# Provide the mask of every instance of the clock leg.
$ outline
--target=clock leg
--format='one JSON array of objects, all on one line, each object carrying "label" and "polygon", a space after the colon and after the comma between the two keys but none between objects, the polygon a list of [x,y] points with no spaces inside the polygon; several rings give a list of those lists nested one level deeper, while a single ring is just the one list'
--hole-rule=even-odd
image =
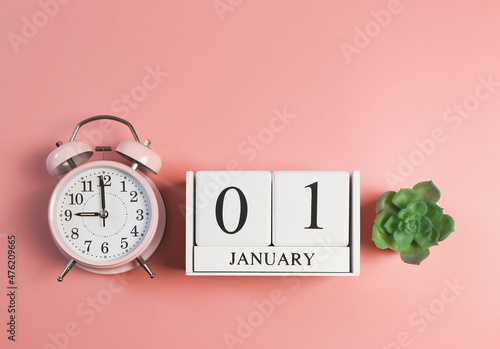
[{"label": "clock leg", "polygon": [[150,276],[152,278],[154,278],[156,276],[151,270],[144,259],[140,256],[136,258],[136,260],[146,271]]},{"label": "clock leg", "polygon": [[71,259],[60,276],[56,279],[60,282],[64,280],[63,279],[66,275],[72,268],[76,263],[76,261],[72,259]]}]

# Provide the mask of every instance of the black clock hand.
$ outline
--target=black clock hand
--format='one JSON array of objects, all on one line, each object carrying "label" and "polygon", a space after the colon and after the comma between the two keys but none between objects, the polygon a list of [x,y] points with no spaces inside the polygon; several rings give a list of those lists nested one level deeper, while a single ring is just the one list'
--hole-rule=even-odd
[{"label": "black clock hand", "polygon": [[100,216],[100,213],[98,212],[78,212],[80,213],[75,213],[76,216],[88,217],[93,216]]},{"label": "black clock hand", "polygon": [[102,175],[99,176],[99,180],[101,199],[101,211],[100,216],[102,217],[103,221],[103,227],[105,227],[105,219],[108,215],[107,211],[104,209],[106,208],[105,201],[105,191],[103,177]]}]

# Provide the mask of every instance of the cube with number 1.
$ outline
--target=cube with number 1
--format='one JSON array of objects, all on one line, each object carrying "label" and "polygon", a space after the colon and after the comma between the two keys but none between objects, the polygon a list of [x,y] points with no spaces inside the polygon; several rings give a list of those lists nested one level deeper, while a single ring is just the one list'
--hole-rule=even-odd
[{"label": "cube with number 1", "polygon": [[349,173],[344,171],[275,171],[273,182],[273,245],[278,246],[347,246],[349,242]]}]

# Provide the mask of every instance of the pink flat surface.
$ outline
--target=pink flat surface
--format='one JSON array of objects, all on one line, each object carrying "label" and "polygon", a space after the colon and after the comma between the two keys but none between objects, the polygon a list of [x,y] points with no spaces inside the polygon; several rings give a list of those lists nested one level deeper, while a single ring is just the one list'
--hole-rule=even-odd
[{"label": "pink flat surface", "polygon": [[[1,134],[2,158],[0,213],[0,347],[37,348],[443,348],[496,348],[499,344],[500,305],[498,207],[499,188],[500,32],[498,1],[415,1],[403,0],[338,2],[208,0],[202,1],[77,1],[33,0],[20,2],[7,0],[0,13]],[[235,165],[246,170],[361,170],[361,276],[352,278],[330,277],[186,277],[184,269],[184,179],[186,170],[222,170]],[[169,217],[165,239],[149,263],[158,277],[151,281],[141,268],[119,276],[97,275],[73,269],[62,284],[55,280],[67,263],[50,237],[46,214],[49,197],[59,179],[48,176],[44,162],[57,140],[67,141],[77,122],[99,113],[124,117],[134,125],[141,140],[148,138],[164,163],[160,174],[152,177],[165,197]],[[376,249],[370,239],[376,198],[386,190],[396,190],[431,178],[442,191],[441,206],[456,219],[456,231],[419,266],[405,265],[394,252]],[[16,343],[8,341],[7,236],[16,235]],[[88,124],[76,138],[93,143],[115,146],[131,133],[122,125]]]}]

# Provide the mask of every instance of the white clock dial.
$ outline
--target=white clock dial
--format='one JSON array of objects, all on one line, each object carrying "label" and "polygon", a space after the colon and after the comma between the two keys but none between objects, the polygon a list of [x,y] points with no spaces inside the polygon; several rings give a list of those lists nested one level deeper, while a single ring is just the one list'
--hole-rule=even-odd
[{"label": "white clock dial", "polygon": [[64,184],[57,193],[53,207],[54,226],[60,240],[65,244],[66,248],[79,258],[93,262],[111,262],[125,257],[130,254],[144,242],[150,229],[153,211],[150,200],[144,187],[134,175],[117,167],[98,165],[83,169],[74,173]]}]

